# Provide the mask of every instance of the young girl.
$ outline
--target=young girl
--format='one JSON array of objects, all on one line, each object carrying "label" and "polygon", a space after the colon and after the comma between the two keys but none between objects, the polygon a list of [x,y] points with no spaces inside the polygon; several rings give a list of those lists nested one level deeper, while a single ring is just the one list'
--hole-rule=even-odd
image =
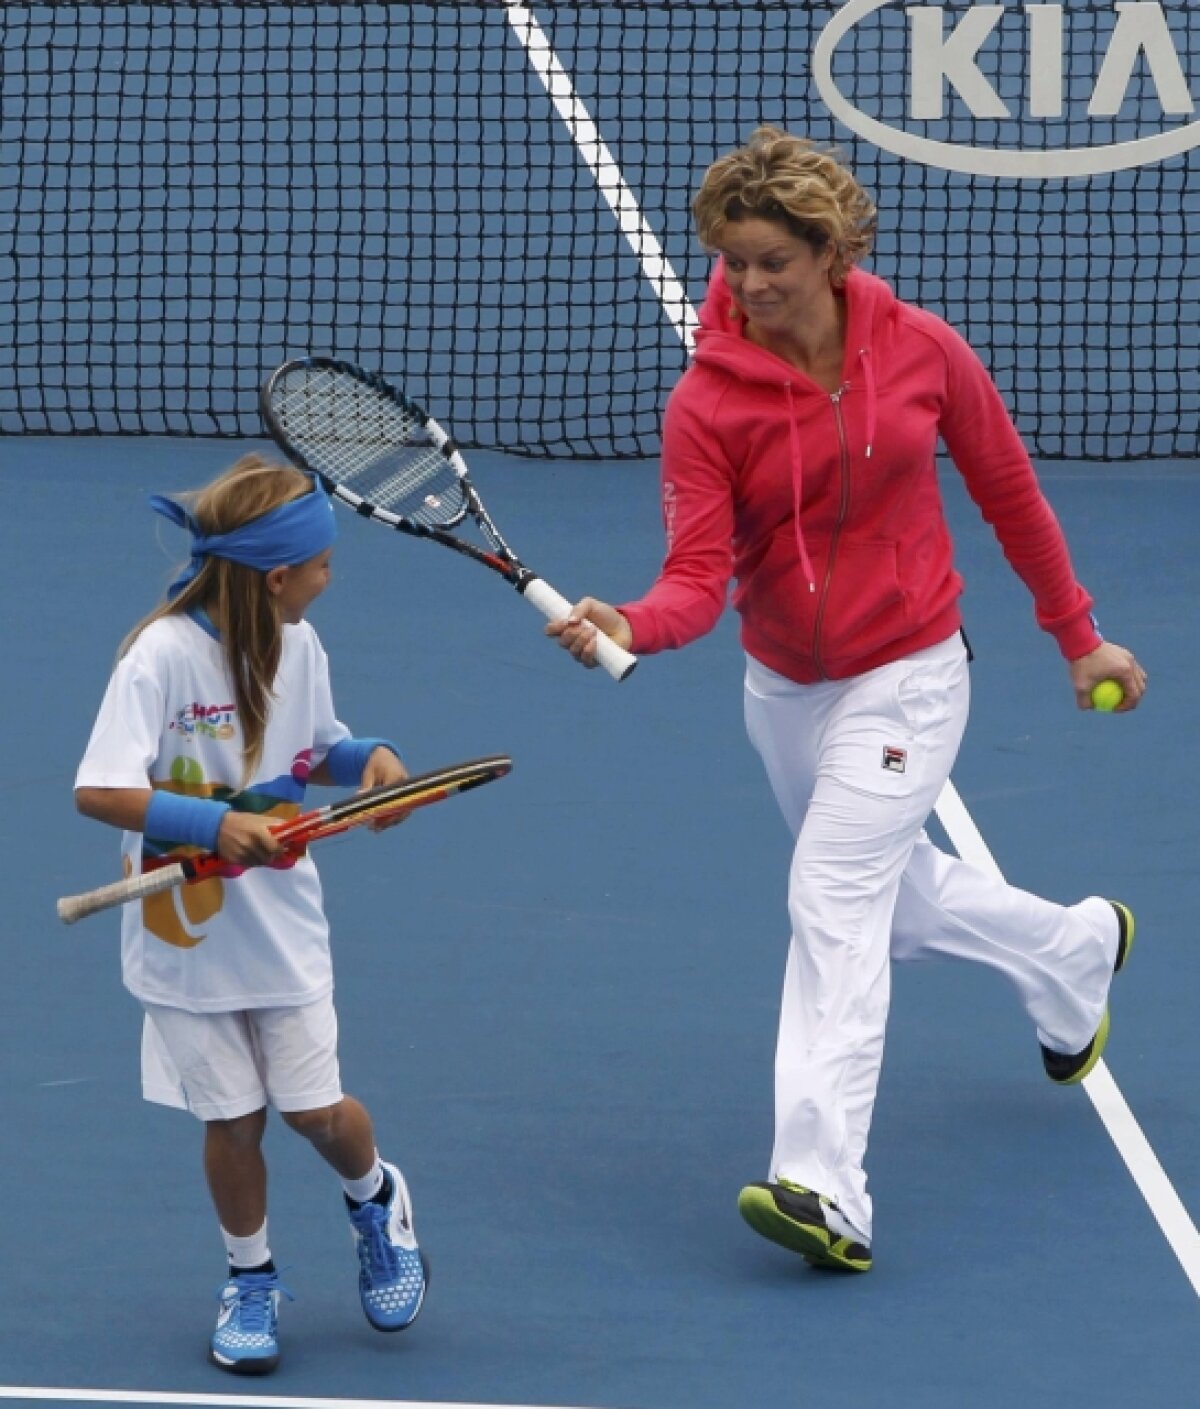
[{"label": "young girl", "polygon": [[410,1197],[398,1168],[380,1162],[368,1111],[340,1089],[329,938],[317,873],[310,858],[285,866],[270,826],[300,812],[308,782],[368,788],[408,776],[392,744],[353,737],[334,714],[326,655],[303,613],[328,584],[336,521],[324,488],[300,471],[248,455],[194,497],[192,508],[162,497],[152,507],[192,534],[191,561],[160,604],[125,640],[76,779],[76,801],[82,814],[124,829],[125,868],[135,873],[201,850],[247,869],[234,880],[208,880],[125,907],[122,929],[123,982],[145,1007],[141,1075],[146,1099],[189,1110],[204,1123],[204,1169],[230,1262],[209,1355],[217,1366],[243,1374],[268,1373],[278,1363],[277,1318],[282,1289],[268,1243],[263,1138],[268,1104],[309,1141],[341,1178],[358,1257],[360,1302],[372,1327],[389,1332],[409,1326],[423,1304],[428,1271],[414,1236]]}]

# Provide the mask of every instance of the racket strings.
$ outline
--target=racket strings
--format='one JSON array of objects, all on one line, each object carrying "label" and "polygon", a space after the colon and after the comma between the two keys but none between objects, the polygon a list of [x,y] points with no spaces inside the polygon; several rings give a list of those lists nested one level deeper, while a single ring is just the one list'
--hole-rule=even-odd
[{"label": "racket strings", "polygon": [[402,517],[432,526],[448,526],[460,520],[467,506],[459,478],[440,451],[434,451],[419,458],[408,456],[395,458],[393,473],[376,483],[370,492],[362,495],[379,507],[398,514]]},{"label": "racket strings", "polygon": [[468,505],[460,478],[444,453],[429,436],[423,416],[404,403],[331,369],[300,369],[274,388],[273,410],[287,438],[312,468],[373,506],[429,527],[449,527],[463,518]]}]

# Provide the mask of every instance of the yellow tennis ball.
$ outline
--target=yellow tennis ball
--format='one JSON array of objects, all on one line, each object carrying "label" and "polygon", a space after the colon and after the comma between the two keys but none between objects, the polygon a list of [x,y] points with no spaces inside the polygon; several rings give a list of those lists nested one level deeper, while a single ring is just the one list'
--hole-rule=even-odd
[{"label": "yellow tennis ball", "polygon": [[1101,712],[1111,712],[1119,706],[1124,698],[1123,690],[1115,680],[1104,680],[1095,686],[1091,692],[1091,698],[1094,708]]}]

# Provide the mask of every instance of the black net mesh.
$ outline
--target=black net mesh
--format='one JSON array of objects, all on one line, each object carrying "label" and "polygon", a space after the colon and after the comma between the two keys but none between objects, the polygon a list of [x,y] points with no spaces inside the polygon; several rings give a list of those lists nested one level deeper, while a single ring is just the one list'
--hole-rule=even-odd
[{"label": "black net mesh", "polygon": [[[529,56],[530,29],[511,5],[436,1],[392,4],[0,4],[0,432],[259,435],[256,387],[275,364],[309,352],[343,357],[396,379],[467,445],[580,457],[654,454],[663,399],[685,362],[679,335]],[[972,57],[985,88],[970,96],[943,82],[944,116],[912,117],[912,6],[880,0],[833,4],[693,0],[646,4],[556,0],[531,10],[629,187],[631,219],[644,219],[693,300],[700,299],[710,261],[690,234],[689,199],[707,164],[765,120],[837,145],[880,205],[880,233],[871,268],[963,331],[991,368],[1033,451],[1045,458],[1179,457],[1196,454],[1200,369],[1200,187],[1175,75],[1200,71],[1200,7],[1191,0],[1118,7],[1108,0],[1000,8],[946,0],[939,8],[946,35],[991,20]],[[835,84],[864,118],[950,146],[1077,152],[1169,135],[1178,154],[1128,169],[1042,180],[957,172],[905,158],[836,122],[814,78],[813,45],[838,12],[856,16],[831,59]],[[1057,32],[1062,48],[1061,114],[1042,116],[1056,88],[1043,63]],[[1114,32],[1149,34],[1155,9],[1166,39],[1121,57]],[[1106,57],[1119,102],[1114,116],[1094,96]],[[1004,112],[980,115],[989,91]]]}]

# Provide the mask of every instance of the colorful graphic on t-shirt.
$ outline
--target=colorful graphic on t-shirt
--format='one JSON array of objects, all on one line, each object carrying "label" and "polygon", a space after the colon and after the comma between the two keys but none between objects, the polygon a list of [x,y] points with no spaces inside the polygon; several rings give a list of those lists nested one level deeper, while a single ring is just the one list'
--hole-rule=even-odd
[{"label": "colorful graphic on t-shirt", "polygon": [[[154,782],[153,786],[179,795],[227,802],[233,810],[285,820],[300,813],[313,751],[303,749],[293,761],[291,772],[242,791],[205,782],[202,767],[196,759],[180,755],[171,761],[168,779]],[[212,878],[154,895],[143,899],[143,924],[149,933],[175,947],[191,948],[202,942],[206,935],[195,932],[223,908],[225,879]],[[183,846],[147,836],[143,838],[142,872],[148,872],[186,857],[201,854],[198,847]],[[281,870],[295,864],[292,858]]]},{"label": "colorful graphic on t-shirt", "polygon": [[310,777],[313,751],[310,747],[298,752],[292,761],[291,772],[292,780],[300,786],[302,794]]},{"label": "colorful graphic on t-shirt", "polygon": [[236,707],[235,703],[207,704],[197,701],[182,707],[168,724],[168,732],[175,732],[188,741],[199,735],[224,742],[234,739],[236,735]]}]

